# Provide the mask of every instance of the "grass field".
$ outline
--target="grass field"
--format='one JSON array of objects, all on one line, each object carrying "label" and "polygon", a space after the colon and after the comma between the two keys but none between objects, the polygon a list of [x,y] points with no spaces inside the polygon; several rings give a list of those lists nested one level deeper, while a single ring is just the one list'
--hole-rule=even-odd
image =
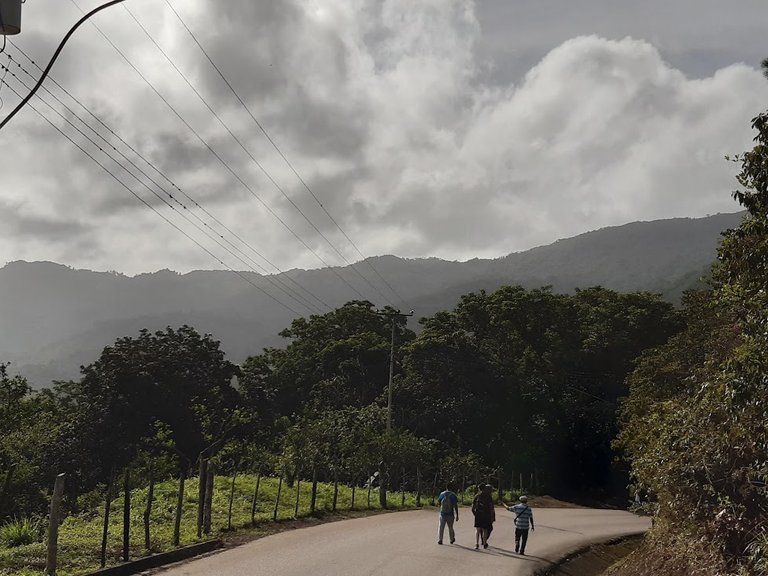
[{"label": "grass field", "polygon": [[[236,478],[232,515],[232,531],[227,531],[229,500],[232,478],[223,476],[216,478],[213,501],[211,534],[198,540],[196,531],[198,482],[195,477],[186,482],[180,542],[182,546],[219,536],[247,539],[275,531],[281,525],[272,523],[278,486],[276,478],[261,478],[255,525],[251,525],[251,506],[256,483],[256,475],[241,475]],[[66,518],[60,526],[58,576],[79,576],[99,568],[104,504],[95,495],[80,514]],[[146,505],[147,489],[139,489],[131,491],[131,559],[172,549],[173,527],[177,493],[177,481],[157,483],[154,493],[154,501],[150,523],[151,531],[150,550],[145,550],[143,517]],[[0,543],[0,576],[39,576],[44,571],[46,550],[41,537],[36,543],[13,547],[4,547]],[[120,563],[122,552],[122,534],[123,498],[119,497],[112,501],[109,528],[107,566]],[[278,506],[278,522],[295,518],[296,485],[289,487],[284,481]],[[318,487],[316,510],[319,516],[328,516],[332,509],[333,485],[321,483]],[[369,505],[367,488],[356,488],[355,510],[379,510],[378,494],[375,488],[372,492]],[[308,517],[310,512],[311,482],[301,482],[299,486],[299,518]],[[416,506],[415,495],[406,492],[404,506],[400,492],[388,492],[388,505],[389,509],[412,508]],[[351,510],[352,488],[339,484],[337,510],[344,512]],[[422,497],[423,505],[429,505],[430,494]]]}]

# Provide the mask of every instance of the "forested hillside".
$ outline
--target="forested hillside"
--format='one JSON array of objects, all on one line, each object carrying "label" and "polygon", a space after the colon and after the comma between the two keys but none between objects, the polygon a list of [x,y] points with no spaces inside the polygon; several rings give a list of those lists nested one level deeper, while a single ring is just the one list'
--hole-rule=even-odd
[{"label": "forested hillside", "polygon": [[[58,264],[13,262],[0,269],[0,358],[13,362],[10,371],[20,370],[36,387],[49,385],[52,380],[76,377],[80,365],[92,362],[106,343],[146,327],[151,331],[188,324],[219,339],[229,359],[238,364],[255,351],[281,343],[277,333],[291,322],[292,315],[229,271],[199,271],[181,275],[167,270],[131,277],[111,273],[74,270]],[[742,214],[725,214],[699,219],[677,219],[636,223],[596,231],[500,259],[451,262],[434,259],[403,259],[392,256],[376,257],[375,265],[408,303],[395,302],[404,309],[414,308],[418,318],[453,308],[463,294],[481,289],[492,290],[507,284],[536,288],[550,284],[558,294],[597,285],[621,291],[643,290],[662,293],[668,301],[677,302],[683,290],[696,285],[713,261],[720,232],[737,225]],[[335,308],[354,298],[331,270],[290,271],[288,276]],[[337,270],[354,282],[356,276],[347,269]],[[257,283],[262,281],[256,275],[249,275]]]}]

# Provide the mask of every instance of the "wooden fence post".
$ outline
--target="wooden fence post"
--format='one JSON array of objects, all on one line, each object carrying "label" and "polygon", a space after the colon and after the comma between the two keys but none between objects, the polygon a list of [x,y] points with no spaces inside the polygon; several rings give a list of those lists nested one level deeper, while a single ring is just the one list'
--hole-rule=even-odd
[{"label": "wooden fence post", "polygon": [[316,466],[313,466],[312,473],[312,486],[311,491],[310,514],[314,515],[316,511],[316,506],[318,483]]},{"label": "wooden fence post", "polygon": [[257,475],[255,488],[253,496],[252,504],[251,509],[251,524],[254,525],[257,508],[258,497],[259,493],[261,478],[261,468],[259,468]]},{"label": "wooden fence post", "polygon": [[213,463],[209,462],[207,468],[207,472],[205,482],[205,495],[203,521],[203,533],[207,535],[211,533],[212,517],[212,504],[215,481],[216,466]]},{"label": "wooden fence post", "polygon": [[300,489],[301,479],[300,475],[301,471],[297,467],[296,474],[296,496],[295,501],[294,518],[298,518],[299,513],[300,495]]},{"label": "wooden fence post", "polygon": [[238,466],[236,463],[234,466],[229,499],[228,513],[227,528],[228,532],[232,530],[232,512],[235,490],[235,484],[238,470]]},{"label": "wooden fence post", "polygon": [[131,499],[130,476],[130,469],[126,467],[124,478],[124,496],[123,519],[123,562],[129,562],[130,533],[130,521]]},{"label": "wooden fence post", "polygon": [[59,511],[64,488],[65,476],[63,473],[56,476],[50,507],[47,548],[46,571],[46,576],[55,576],[57,567],[58,536],[59,524]]},{"label": "wooden fence post", "polygon": [[421,478],[420,469],[421,468],[417,467],[417,482],[416,501],[416,505],[417,507],[421,507]]},{"label": "wooden fence post", "polygon": [[199,475],[197,521],[197,537],[201,539],[202,535],[204,517],[205,489],[207,474],[207,467],[208,463],[201,452],[199,463]]},{"label": "wooden fence post", "polygon": [[357,478],[355,476],[352,481],[352,485],[351,504],[351,510],[355,510],[355,502]]},{"label": "wooden fence post", "polygon": [[155,486],[154,472],[150,470],[149,486],[148,489],[146,506],[143,518],[144,522],[144,531],[145,549],[150,551],[151,547],[150,520],[154,496],[154,484]]},{"label": "wooden fence post", "polygon": [[338,492],[338,472],[334,469],[334,490],[332,502],[332,512],[336,512],[337,508]]},{"label": "wooden fence post", "polygon": [[277,493],[273,514],[273,521],[276,521],[278,516],[278,511],[281,493],[283,481],[283,474],[280,474]]},{"label": "wooden fence post", "polygon": [[8,468],[6,472],[2,487],[0,487],[0,517],[2,514],[3,508],[8,494],[10,493],[10,486],[11,482],[14,472],[15,468],[15,464],[11,463]]},{"label": "wooden fence post", "polygon": [[108,538],[108,532],[110,512],[112,500],[113,485],[115,480],[113,471],[110,475],[106,490],[103,526],[101,546],[100,563],[100,567],[104,568],[106,565],[107,548]]},{"label": "wooden fence post", "polygon": [[184,494],[186,473],[183,467],[180,473],[175,514],[174,526],[173,545],[178,547],[180,543],[180,529],[183,510]]}]

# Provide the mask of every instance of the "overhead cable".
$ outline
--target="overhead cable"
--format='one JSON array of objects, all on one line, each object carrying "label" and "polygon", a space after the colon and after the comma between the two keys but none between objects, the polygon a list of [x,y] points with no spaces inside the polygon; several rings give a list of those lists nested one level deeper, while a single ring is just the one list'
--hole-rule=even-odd
[{"label": "overhead cable", "polygon": [[[101,35],[123,59],[180,120],[201,142],[208,150],[235,178],[245,189],[261,203],[264,208],[276,218],[281,224],[288,231],[311,253],[322,263],[359,298],[364,300],[365,296],[345,278],[341,275],[338,269],[330,264],[321,256],[263,201],[259,196],[231,167],[208,143],[180,114],[146,77],[112,41],[106,33],[92,21],[91,23]],[[75,0],[70,0],[79,10],[80,8]]]},{"label": "overhead cable", "polygon": [[262,124],[255,116],[250,108],[240,96],[231,83],[225,76],[219,67],[214,61],[193,32],[169,0],[165,0],[166,3],[219,76],[235,97],[241,106],[247,113],[298,180],[333,224],[342,234],[361,258],[372,270],[376,275],[394,295],[397,299],[410,308],[408,304],[404,299],[361,251],[357,245],[335,219],[297,170]]}]

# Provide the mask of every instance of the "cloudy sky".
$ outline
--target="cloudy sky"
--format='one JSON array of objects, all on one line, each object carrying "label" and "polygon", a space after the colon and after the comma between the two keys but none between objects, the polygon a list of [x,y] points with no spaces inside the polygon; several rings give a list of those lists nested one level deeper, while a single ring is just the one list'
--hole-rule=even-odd
[{"label": "cloudy sky", "polygon": [[[107,39],[88,23],[75,34],[54,68],[51,77],[145,159],[138,156],[49,80],[40,95],[62,115],[35,99],[33,105],[116,177],[107,173],[28,106],[0,134],[0,264],[14,260],[50,260],[78,267],[134,273],[159,269],[234,268],[275,270],[255,253],[282,269],[335,265],[377,254],[455,259],[498,256],[598,228],[632,221],[737,211],[730,195],[737,167],[723,157],[747,149],[751,140],[750,119],[768,105],[768,85],[757,66],[768,50],[763,42],[768,13],[766,0],[320,0],[169,0],[238,94],[234,96],[164,0],[129,0],[93,18]],[[12,66],[0,91],[0,118],[10,111],[37,71],[24,54],[43,67],[66,31],[82,14],[72,0],[28,0],[24,6],[22,35],[12,37],[0,62]],[[66,118],[111,154],[109,158],[66,122]],[[264,130],[306,183],[306,188],[264,134]],[[76,118],[75,112],[109,141],[109,146]],[[99,5],[96,0],[76,0],[83,11]]]}]

